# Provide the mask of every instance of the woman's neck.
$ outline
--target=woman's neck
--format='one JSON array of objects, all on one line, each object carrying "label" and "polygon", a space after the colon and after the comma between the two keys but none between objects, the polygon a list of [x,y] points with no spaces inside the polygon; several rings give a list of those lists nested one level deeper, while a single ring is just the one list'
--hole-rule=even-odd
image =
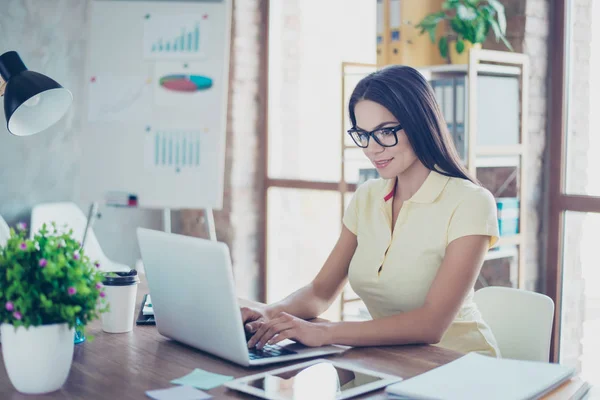
[{"label": "woman's neck", "polygon": [[416,160],[411,166],[399,175],[397,177],[395,196],[398,200],[404,201],[409,199],[418,191],[425,181],[431,171],[418,160]]}]

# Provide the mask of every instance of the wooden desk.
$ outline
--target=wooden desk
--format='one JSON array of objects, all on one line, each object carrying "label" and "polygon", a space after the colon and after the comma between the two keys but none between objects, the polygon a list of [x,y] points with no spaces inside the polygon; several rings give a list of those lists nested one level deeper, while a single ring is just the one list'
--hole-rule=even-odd
[{"label": "wooden desk", "polygon": [[[100,321],[94,321],[88,328],[88,335],[94,335],[95,339],[75,346],[74,359],[68,380],[61,390],[44,396],[29,396],[20,394],[14,390],[7,375],[3,361],[0,362],[0,399],[7,400],[56,399],[117,399],[121,400],[136,399],[147,399],[144,391],[172,387],[171,380],[187,374],[196,367],[221,374],[239,377],[293,364],[293,362],[273,365],[260,368],[244,368],[201,352],[163,337],[157,331],[155,326],[135,326],[133,332],[122,334],[107,334],[102,331]],[[433,346],[394,346],[392,347],[354,348],[343,354],[331,358],[402,377],[407,379],[459,358],[462,354]],[[587,391],[587,385],[576,377],[545,398],[550,400],[582,398]],[[219,387],[207,392],[219,399],[253,399],[254,397]],[[385,399],[385,394],[381,390],[358,398]],[[143,295],[148,289],[143,281],[138,292],[138,312]]]}]

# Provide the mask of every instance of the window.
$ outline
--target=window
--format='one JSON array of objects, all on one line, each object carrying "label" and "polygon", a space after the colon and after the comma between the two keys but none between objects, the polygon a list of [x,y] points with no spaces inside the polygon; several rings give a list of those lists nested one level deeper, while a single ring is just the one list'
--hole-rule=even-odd
[{"label": "window", "polygon": [[[341,227],[341,196],[338,190],[341,173],[341,80],[342,62],[374,63],[376,56],[376,5],[374,1],[354,0],[287,0],[269,2],[268,138],[266,190],[266,264],[265,281],[267,302],[276,301],[309,282],[318,272],[338,237]],[[335,319],[335,306],[326,317]]]},{"label": "window", "polygon": [[560,0],[555,2],[555,20],[553,24],[556,30],[552,71],[552,95],[550,153],[550,193],[549,234],[547,250],[547,293],[555,300],[556,309],[555,328],[553,337],[552,360],[577,367],[583,378],[593,385],[600,384],[598,373],[600,349],[600,301],[597,294],[600,290],[600,277],[597,253],[597,233],[600,228],[600,187],[597,175],[600,158],[600,144],[598,133],[600,121],[597,117],[599,81],[597,74],[600,57],[600,3],[580,0]]}]

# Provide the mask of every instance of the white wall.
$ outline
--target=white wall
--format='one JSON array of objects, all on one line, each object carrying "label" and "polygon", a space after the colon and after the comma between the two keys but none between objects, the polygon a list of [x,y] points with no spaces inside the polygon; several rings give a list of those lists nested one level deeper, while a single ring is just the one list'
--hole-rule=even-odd
[{"label": "white wall", "polygon": [[[0,53],[11,50],[17,51],[29,69],[51,77],[73,92],[74,101],[69,113],[55,126],[47,131],[31,137],[14,137],[7,131],[4,117],[0,117],[0,213],[11,226],[20,221],[28,221],[32,206],[41,202],[78,201],[79,196],[81,155],[81,120],[84,114],[80,105],[83,91],[83,75],[86,49],[87,15],[90,0],[3,0],[0,15]],[[161,228],[161,212],[124,209],[102,209],[103,217],[97,223],[95,230],[100,242],[108,256],[120,262],[132,265],[139,256],[135,234],[135,227],[140,226]],[[88,204],[79,204],[86,213]]]}]

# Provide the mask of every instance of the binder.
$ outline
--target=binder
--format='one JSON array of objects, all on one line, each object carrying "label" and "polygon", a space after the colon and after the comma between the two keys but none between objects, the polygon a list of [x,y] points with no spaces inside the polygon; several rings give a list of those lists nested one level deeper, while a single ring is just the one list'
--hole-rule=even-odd
[{"label": "binder", "polygon": [[[440,55],[436,44],[431,42],[427,34],[420,35],[416,26],[427,14],[441,10],[443,0],[377,0],[378,25],[377,60],[378,65],[399,64],[409,65],[415,67],[428,65],[445,64],[445,60]],[[383,19],[379,16],[383,12]]]},{"label": "binder", "polygon": [[386,0],[377,0],[376,7],[376,19],[377,17],[376,26],[376,42],[377,56],[376,60],[377,64],[381,66],[387,64],[387,50],[386,25],[385,21],[386,11]]},{"label": "binder", "polygon": [[403,44],[401,40],[401,13],[402,0],[390,0],[388,19],[389,23],[388,33],[387,33],[390,43],[388,51],[389,51],[389,55],[388,59],[390,64],[403,64],[403,54],[402,50]]},{"label": "binder", "polygon": [[574,369],[563,365],[540,362],[509,359],[500,359],[473,353],[469,353],[459,359],[417,376],[389,386],[385,389],[388,398],[399,399],[473,399],[504,400],[508,399],[521,400],[536,399],[553,390],[576,374]]},{"label": "binder", "polygon": [[457,151],[461,159],[466,163],[467,149],[467,145],[465,123],[465,79],[461,77],[454,78],[434,79],[430,81],[439,104],[450,134],[452,138]]},{"label": "binder", "polygon": [[454,80],[454,99],[453,103],[454,107],[454,125],[453,138],[460,157],[466,165],[467,159],[467,131],[465,122],[466,118],[465,112],[466,108],[465,77],[456,77]]}]

